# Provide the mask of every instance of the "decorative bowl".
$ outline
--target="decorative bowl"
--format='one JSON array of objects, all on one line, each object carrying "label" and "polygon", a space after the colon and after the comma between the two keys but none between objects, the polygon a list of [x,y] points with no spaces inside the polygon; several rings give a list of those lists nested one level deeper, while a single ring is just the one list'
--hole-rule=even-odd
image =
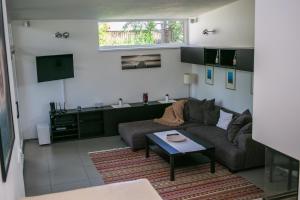
[{"label": "decorative bowl", "polygon": [[170,134],[172,135],[167,135],[167,140],[171,142],[184,142],[186,139],[186,137],[180,134]]}]

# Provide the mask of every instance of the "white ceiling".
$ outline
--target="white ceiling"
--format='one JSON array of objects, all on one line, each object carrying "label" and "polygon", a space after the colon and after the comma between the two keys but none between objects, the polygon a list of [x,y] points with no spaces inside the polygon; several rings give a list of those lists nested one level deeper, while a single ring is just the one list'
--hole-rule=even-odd
[{"label": "white ceiling", "polygon": [[11,19],[58,19],[123,19],[164,18],[181,18],[194,17],[206,12],[217,8],[237,0],[7,0],[9,14]]}]

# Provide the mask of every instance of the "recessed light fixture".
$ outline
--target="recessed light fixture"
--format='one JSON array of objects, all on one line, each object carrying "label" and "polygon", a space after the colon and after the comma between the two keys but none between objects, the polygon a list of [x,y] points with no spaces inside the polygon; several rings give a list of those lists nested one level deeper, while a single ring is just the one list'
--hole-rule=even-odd
[{"label": "recessed light fixture", "polygon": [[68,37],[69,39],[70,33],[69,32],[65,32],[62,34],[63,38],[67,39]]},{"label": "recessed light fixture", "polygon": [[68,39],[70,37],[70,33],[68,32],[60,33],[62,32],[56,32],[55,35],[56,38],[61,39]]},{"label": "recessed light fixture", "polygon": [[62,38],[62,33],[58,32],[56,32],[55,35],[55,37],[59,39]]}]

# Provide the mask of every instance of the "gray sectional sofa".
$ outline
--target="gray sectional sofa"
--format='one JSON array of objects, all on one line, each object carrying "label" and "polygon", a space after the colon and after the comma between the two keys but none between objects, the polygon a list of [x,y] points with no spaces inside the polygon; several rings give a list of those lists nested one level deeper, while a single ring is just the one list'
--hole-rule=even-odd
[{"label": "gray sectional sofa", "polygon": [[235,171],[262,166],[264,165],[264,146],[256,142],[252,138],[251,131],[247,130],[244,132],[242,126],[232,142],[228,138],[228,131],[215,126],[218,120],[220,109],[233,114],[235,119],[241,115],[221,107],[214,105],[214,100],[207,101],[205,100],[201,100],[189,99],[184,108],[185,123],[178,127],[172,127],[166,126],[156,123],[152,120],[139,121],[119,124],[119,133],[122,139],[134,150],[145,148],[145,135],[151,133],[176,129],[183,129],[197,136],[203,140],[212,144],[215,145],[216,151],[216,158],[218,162],[228,167],[231,171]]}]

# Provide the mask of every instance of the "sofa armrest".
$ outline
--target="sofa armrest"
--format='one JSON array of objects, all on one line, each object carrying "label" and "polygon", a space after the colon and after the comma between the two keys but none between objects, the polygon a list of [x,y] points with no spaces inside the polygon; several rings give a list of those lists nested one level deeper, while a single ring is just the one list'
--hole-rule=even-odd
[{"label": "sofa armrest", "polygon": [[253,140],[251,134],[242,134],[238,136],[238,148],[243,150],[245,153],[245,162],[244,160],[245,165],[244,167],[246,168],[250,168],[255,167],[264,166],[265,162],[265,146]]}]

